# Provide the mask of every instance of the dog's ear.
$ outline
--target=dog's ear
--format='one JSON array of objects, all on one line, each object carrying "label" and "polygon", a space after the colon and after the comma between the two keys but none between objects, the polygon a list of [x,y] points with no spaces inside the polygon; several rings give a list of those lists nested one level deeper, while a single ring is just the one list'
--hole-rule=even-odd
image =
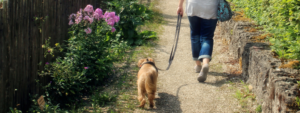
[{"label": "dog's ear", "polygon": [[141,59],[139,60],[137,65],[139,66],[137,67],[141,67],[141,66],[145,59]]},{"label": "dog's ear", "polygon": [[152,58],[148,58],[148,61],[155,63],[153,59]]}]

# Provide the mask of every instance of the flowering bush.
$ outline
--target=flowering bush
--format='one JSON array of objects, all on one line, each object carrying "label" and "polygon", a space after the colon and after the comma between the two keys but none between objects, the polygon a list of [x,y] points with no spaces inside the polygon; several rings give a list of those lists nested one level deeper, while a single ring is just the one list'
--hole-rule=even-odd
[{"label": "flowering bush", "polygon": [[[69,30],[70,37],[67,42],[69,44],[64,47],[66,51],[65,56],[56,58],[56,61],[51,63],[47,62],[45,64],[46,70],[41,72],[40,75],[50,75],[53,79],[46,87],[46,97],[48,97],[48,101],[54,104],[60,104],[61,107],[67,106],[71,106],[70,102],[74,104],[79,101],[78,98],[92,89],[98,85],[101,85],[102,81],[103,81],[113,73],[112,68],[113,62],[122,57],[122,53],[127,46],[127,44],[117,38],[116,39],[116,35],[114,25],[120,21],[120,18],[113,12],[105,12],[103,15],[103,11],[99,8],[94,9],[92,5],[87,5],[83,10],[81,9],[75,14],[71,14],[69,17],[69,25],[71,26]],[[50,47],[45,47],[50,44],[45,43],[44,48],[48,48],[55,49]],[[52,54],[52,50],[51,52],[45,52]]]}]

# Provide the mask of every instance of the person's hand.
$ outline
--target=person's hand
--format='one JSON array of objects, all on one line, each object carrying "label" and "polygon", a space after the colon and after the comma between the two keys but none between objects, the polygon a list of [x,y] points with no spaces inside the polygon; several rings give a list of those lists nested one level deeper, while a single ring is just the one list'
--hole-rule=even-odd
[{"label": "person's hand", "polygon": [[179,15],[183,16],[183,7],[178,7],[177,12],[177,14],[181,14]]}]

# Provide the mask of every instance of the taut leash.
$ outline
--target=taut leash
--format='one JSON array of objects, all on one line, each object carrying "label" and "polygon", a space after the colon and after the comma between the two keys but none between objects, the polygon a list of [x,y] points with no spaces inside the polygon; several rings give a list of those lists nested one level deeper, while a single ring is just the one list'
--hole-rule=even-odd
[{"label": "taut leash", "polygon": [[168,67],[165,69],[168,70],[169,69],[171,65],[174,58],[177,47],[179,37],[181,22],[182,17],[179,13],[178,16],[177,23],[175,35],[174,42],[170,56],[169,61]]}]

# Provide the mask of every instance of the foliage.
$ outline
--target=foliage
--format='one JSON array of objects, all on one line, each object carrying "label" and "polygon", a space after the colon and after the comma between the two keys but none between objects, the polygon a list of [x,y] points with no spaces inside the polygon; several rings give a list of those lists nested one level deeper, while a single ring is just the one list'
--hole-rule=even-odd
[{"label": "foliage", "polygon": [[107,9],[111,10],[116,11],[117,14],[120,15],[120,22],[115,26],[117,30],[116,32],[118,33],[120,38],[128,42],[129,45],[140,45],[144,43],[147,39],[156,39],[157,37],[155,33],[151,31],[145,31],[141,33],[138,32],[137,27],[141,25],[144,25],[146,20],[151,20],[153,17],[153,12],[146,7],[146,6],[139,4],[138,4],[137,0],[108,0],[107,4],[109,8]]},{"label": "foliage", "polygon": [[75,14],[71,14],[69,18],[69,24],[71,27],[69,30],[70,37],[68,41],[66,46],[62,46],[57,43],[55,47],[50,47],[47,41],[43,47],[47,49],[45,49],[48,55],[52,55],[57,50],[62,51],[64,47],[65,52],[64,57],[57,57],[55,61],[51,63],[47,62],[45,64],[45,71],[42,71],[38,74],[43,75],[48,75],[52,77],[52,81],[45,86],[46,92],[46,98],[48,102],[55,105],[59,104],[63,107],[67,107],[76,106],[80,101],[80,97],[89,91],[102,83],[107,78],[113,73],[112,68],[114,60],[115,61],[123,56],[122,54],[127,47],[127,44],[122,41],[118,39],[117,35],[113,26],[119,21],[119,17],[113,12],[106,12],[103,16],[102,10],[98,8],[94,11],[93,6],[89,5],[85,9],[81,9]]},{"label": "foliage", "polygon": [[244,10],[247,16],[255,21],[260,25],[264,26],[264,30],[274,35],[269,37],[269,41],[271,42],[272,46],[271,45],[272,50],[278,54],[280,58],[291,59],[295,59],[300,60],[300,4],[300,0],[227,0],[234,3],[236,8],[240,8]]}]

